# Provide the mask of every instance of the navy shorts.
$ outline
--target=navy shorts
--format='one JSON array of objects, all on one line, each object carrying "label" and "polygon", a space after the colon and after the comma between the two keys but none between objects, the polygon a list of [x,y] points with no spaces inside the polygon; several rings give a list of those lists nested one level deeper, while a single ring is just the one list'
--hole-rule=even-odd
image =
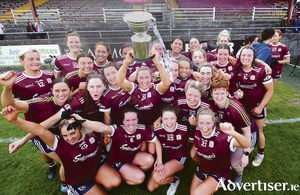
[{"label": "navy shorts", "polygon": [[31,139],[32,143],[43,153],[47,154],[48,153],[55,152],[55,151],[43,142],[41,138],[37,136],[37,137]]},{"label": "navy shorts", "polygon": [[209,174],[201,173],[199,170],[198,166],[197,166],[195,174],[199,179],[203,181],[209,176],[213,177],[219,184],[220,180],[224,180],[223,181],[225,185],[228,181],[229,180],[225,178],[220,176],[221,175]]},{"label": "navy shorts", "polygon": [[252,110],[246,110],[247,112],[251,117],[251,118],[259,120],[259,119],[263,119],[267,117],[267,109],[268,108],[264,107],[261,114],[257,116],[254,116],[251,111]]},{"label": "navy shorts", "polygon": [[187,159],[189,158],[186,157],[183,157],[179,158],[175,158],[175,160],[177,160],[179,162],[185,167],[187,163]]},{"label": "navy shorts", "polygon": [[[68,188],[72,193],[73,194],[79,195],[83,195],[89,191],[96,183],[94,180],[92,180],[88,182],[83,184],[74,186],[68,185]],[[104,163],[105,163],[104,159],[103,158],[99,165],[97,170],[99,170]]]}]

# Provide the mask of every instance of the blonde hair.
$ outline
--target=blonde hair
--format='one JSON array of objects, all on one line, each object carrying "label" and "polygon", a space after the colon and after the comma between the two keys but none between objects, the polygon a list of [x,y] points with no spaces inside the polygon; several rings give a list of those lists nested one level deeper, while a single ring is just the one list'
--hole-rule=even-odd
[{"label": "blonde hair", "polygon": [[34,53],[35,52],[39,54],[40,55],[38,51],[36,49],[29,48],[25,49],[24,49],[20,51],[18,56],[20,61],[21,59],[23,62],[26,53]]},{"label": "blonde hair", "polygon": [[231,40],[230,37],[229,31],[228,30],[224,30],[220,32],[218,36],[217,42],[219,42],[220,38],[222,37],[226,37],[228,40],[229,42]]},{"label": "blonde hair", "polygon": [[199,108],[196,115],[197,121],[198,121],[200,115],[207,115],[211,116],[214,123],[214,127],[218,127],[220,122],[220,120],[217,116],[216,118],[215,115],[213,111],[209,108],[205,107],[207,108]]},{"label": "blonde hair", "polygon": [[206,86],[204,85],[199,81],[194,80],[190,79],[191,80],[188,80],[185,86],[185,90],[187,93],[188,88],[192,88],[191,87],[197,90],[201,93],[201,97],[205,95],[204,94],[206,90]]}]

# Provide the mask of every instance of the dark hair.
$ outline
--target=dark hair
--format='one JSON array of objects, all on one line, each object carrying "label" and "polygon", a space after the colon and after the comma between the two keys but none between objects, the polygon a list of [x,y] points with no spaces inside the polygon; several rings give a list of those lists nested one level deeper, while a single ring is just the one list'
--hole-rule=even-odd
[{"label": "dark hair", "polygon": [[85,106],[83,112],[84,116],[86,116],[89,111],[93,108],[94,102],[88,90],[87,89],[89,83],[91,79],[95,78],[99,78],[102,82],[103,84],[107,86],[107,82],[105,78],[102,74],[91,74],[87,77],[86,81],[86,85],[85,89],[83,93],[83,95],[85,102]]},{"label": "dark hair", "polygon": [[182,37],[176,37],[178,38],[174,38],[171,43],[172,45],[176,39],[181,40],[183,44],[183,46],[181,47],[183,47],[181,51],[180,52],[184,49],[185,43],[185,42]]},{"label": "dark hair", "polygon": [[242,54],[242,53],[245,49],[249,49],[253,51],[253,57],[252,66],[253,68],[256,57],[256,51],[252,48],[254,47],[248,46],[244,46],[246,47],[243,47],[240,53],[240,58]]},{"label": "dark hair", "polygon": [[131,44],[127,43],[129,44],[125,44],[121,46],[121,53],[123,53],[123,49],[128,48],[126,47],[130,47],[131,49]]},{"label": "dark hair", "polygon": [[137,114],[137,118],[139,115],[139,111],[132,105],[130,105],[124,109],[123,112],[122,117],[122,121],[123,121],[125,117],[124,117],[126,113],[131,112],[133,112]]},{"label": "dark hair", "polygon": [[108,44],[102,41],[101,41],[97,43],[96,44],[94,48],[95,52],[97,47],[97,46],[101,45],[104,46],[109,54],[107,58],[109,62],[110,61],[112,62],[116,61],[112,58],[112,54],[110,53],[110,49]]},{"label": "dark hair", "polygon": [[275,30],[272,28],[265,28],[262,33],[261,35],[262,39],[262,41],[268,40],[269,39],[275,34]]},{"label": "dark hair", "polygon": [[227,49],[228,50],[228,54],[230,54],[230,48],[227,44],[223,43],[219,45],[218,46],[216,50],[216,53],[218,53],[218,50],[221,49]]},{"label": "dark hair", "polygon": [[86,57],[90,58],[93,62],[94,64],[94,59],[92,55],[88,53],[81,53],[77,56],[76,61],[77,64],[79,60],[81,57]]},{"label": "dark hair", "polygon": [[203,67],[209,67],[210,68],[212,72],[211,72],[213,76],[215,74],[214,67],[214,66],[207,62],[204,62],[203,64],[198,67],[198,72],[200,72]]},{"label": "dark hair", "polygon": [[179,114],[179,109],[180,111],[179,107],[168,104],[164,106],[161,110],[161,116],[162,116],[164,112],[173,112],[176,116],[177,118]]},{"label": "dark hair", "polygon": [[249,44],[250,41],[251,45],[255,39],[259,37],[256,35],[247,35],[246,37],[245,35],[245,39],[244,43],[245,45]]},{"label": "dark hair", "polygon": [[199,44],[201,44],[201,41],[196,37],[191,37],[189,41],[189,45],[192,38],[193,40],[193,38],[197,40],[198,40]]},{"label": "dark hair", "polygon": [[54,85],[58,83],[63,83],[67,84],[67,85],[71,91],[72,87],[72,85],[70,81],[66,78],[60,78],[62,77],[54,79],[51,85],[51,87],[52,89]]},{"label": "dark hair", "polygon": [[190,65],[190,69],[192,69],[191,60],[188,58],[184,56],[178,60],[179,70],[180,68],[180,62],[183,61],[188,62]]},{"label": "dark hair", "polygon": [[[101,74],[103,75],[106,80],[106,78],[104,72],[105,69],[110,67],[114,67],[117,71],[119,70],[119,66],[114,62],[109,62],[109,63],[104,66],[103,66]],[[107,79],[106,82],[108,83]]]},{"label": "dark hair", "polygon": [[81,44],[82,43],[82,39],[80,35],[76,32],[71,29],[66,32],[65,42],[69,41],[68,40],[68,37],[73,36],[77,36],[80,40]]}]

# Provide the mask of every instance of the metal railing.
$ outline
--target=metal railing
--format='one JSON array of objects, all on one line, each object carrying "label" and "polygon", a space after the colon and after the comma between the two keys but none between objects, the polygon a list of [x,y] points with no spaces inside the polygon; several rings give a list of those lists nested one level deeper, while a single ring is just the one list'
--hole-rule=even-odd
[{"label": "metal railing", "polygon": [[215,21],[215,7],[211,8],[173,8],[174,14],[174,21],[200,20],[210,20]]},{"label": "metal railing", "polygon": [[[49,9],[51,10],[45,9],[37,9],[37,14],[39,15],[39,19],[41,20],[52,21],[58,21],[61,25],[61,19],[59,9]],[[14,22],[17,26],[18,23],[25,23],[33,19],[32,11],[30,10],[15,10],[11,9],[12,14]]]},{"label": "metal railing", "polygon": [[252,20],[272,19],[275,19],[282,18],[286,15],[287,15],[288,8],[259,8],[253,7],[252,16]]}]

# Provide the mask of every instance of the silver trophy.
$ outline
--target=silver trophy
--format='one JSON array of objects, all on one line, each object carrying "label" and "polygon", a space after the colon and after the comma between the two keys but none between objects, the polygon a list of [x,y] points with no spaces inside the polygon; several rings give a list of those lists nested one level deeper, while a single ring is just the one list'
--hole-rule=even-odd
[{"label": "silver trophy", "polygon": [[128,13],[123,16],[123,20],[128,24],[129,29],[135,33],[137,33],[131,37],[132,45],[132,47],[134,51],[134,60],[138,62],[144,62],[148,61],[152,59],[149,55],[149,54],[151,50],[151,36],[150,36],[146,34],[151,27],[155,24],[156,20],[152,15],[151,13],[145,12],[130,12],[132,13]]}]

